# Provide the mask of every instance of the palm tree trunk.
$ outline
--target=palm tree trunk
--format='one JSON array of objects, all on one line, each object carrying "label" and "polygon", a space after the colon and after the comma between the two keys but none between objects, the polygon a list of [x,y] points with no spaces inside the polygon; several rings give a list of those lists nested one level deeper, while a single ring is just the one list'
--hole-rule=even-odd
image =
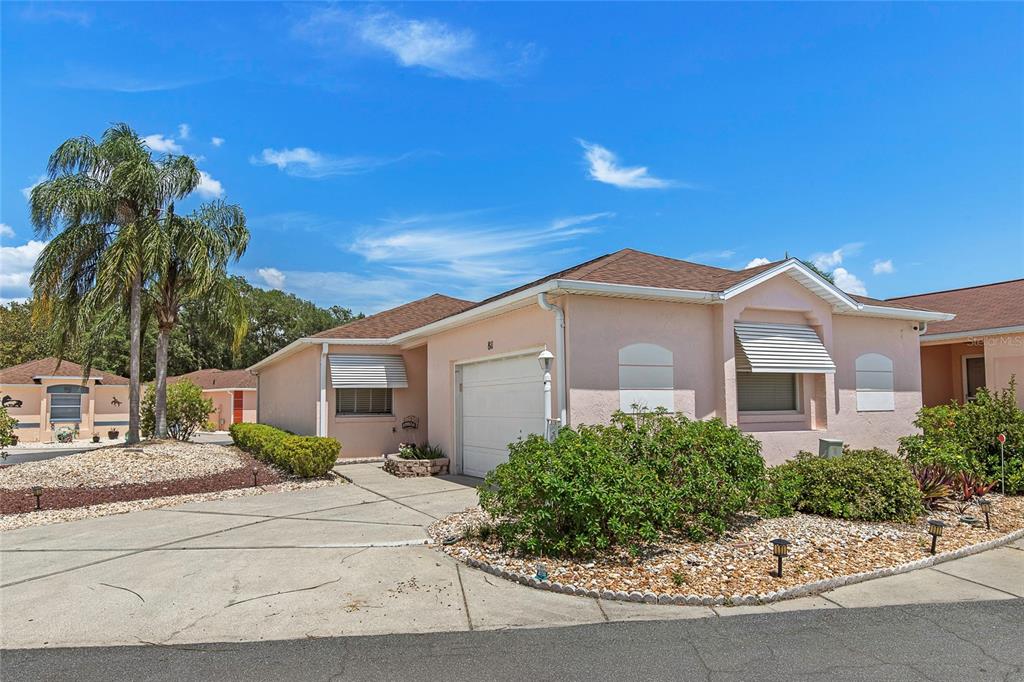
[{"label": "palm tree trunk", "polygon": [[167,437],[167,386],[166,382],[170,329],[161,326],[158,332],[156,348],[155,413],[155,421],[154,434],[156,438],[162,439]]},{"label": "palm tree trunk", "polygon": [[141,335],[142,278],[140,273],[133,278],[130,299],[130,335],[129,410],[129,424],[126,436],[126,443],[132,444],[140,442],[139,429],[140,425]]}]

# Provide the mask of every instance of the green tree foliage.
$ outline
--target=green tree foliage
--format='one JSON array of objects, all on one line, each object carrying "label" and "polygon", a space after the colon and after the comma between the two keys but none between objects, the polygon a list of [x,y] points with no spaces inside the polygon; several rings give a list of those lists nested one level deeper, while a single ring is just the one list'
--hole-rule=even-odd
[{"label": "green tree foliage", "polygon": [[5,459],[7,455],[3,448],[15,444],[15,437],[14,430],[17,424],[17,420],[9,415],[5,407],[0,406],[0,458]]},{"label": "green tree foliage", "polygon": [[11,302],[7,305],[0,305],[0,367],[7,367],[52,355],[50,338],[47,330],[43,325],[33,321],[30,303]]},{"label": "green tree foliage", "polygon": [[[202,389],[188,380],[184,380],[170,385],[167,389],[167,430],[169,435],[176,440],[187,441],[201,428],[205,425],[213,408],[213,401],[203,397]],[[149,384],[142,400],[142,432],[146,437],[155,436],[156,417],[155,406],[156,392],[153,386]]]}]

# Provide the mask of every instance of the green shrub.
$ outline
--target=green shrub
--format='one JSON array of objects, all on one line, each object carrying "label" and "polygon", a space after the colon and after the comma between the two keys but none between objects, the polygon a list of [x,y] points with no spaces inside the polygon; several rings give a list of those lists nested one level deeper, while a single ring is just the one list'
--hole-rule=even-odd
[{"label": "green shrub", "polygon": [[616,545],[629,545],[656,540],[671,518],[671,501],[651,468],[633,465],[622,453],[609,450],[598,429],[583,426],[578,430],[562,429],[553,444],[536,435],[510,445],[509,461],[500,465],[488,475],[480,492],[481,507],[499,521],[493,531],[505,545],[531,553],[554,554],[582,554]]},{"label": "green shrub", "polygon": [[924,459],[931,457],[954,470],[950,473],[964,472],[997,481],[1001,476],[1000,448],[996,436],[1001,433],[1006,434],[1005,453],[1006,492],[1010,494],[1024,494],[1024,412],[1016,404],[1016,380],[1014,376],[1008,389],[1000,391],[978,390],[973,400],[961,405],[956,403],[920,409],[915,423],[923,432],[921,436],[912,436],[902,439],[900,450],[909,461],[913,458]]},{"label": "green shrub", "polygon": [[443,458],[447,456],[441,447],[427,443],[423,445],[409,444],[402,444],[399,448],[399,456],[404,459],[417,460],[429,460]]},{"label": "green shrub", "polygon": [[7,455],[3,448],[16,444],[15,430],[17,426],[17,420],[9,415],[5,407],[0,406],[0,457],[5,459]]},{"label": "green shrub", "polygon": [[921,494],[907,465],[897,457],[881,449],[866,450],[846,450],[840,457],[826,458],[804,452],[782,467],[791,469],[782,473],[781,477],[792,477],[799,487],[799,494],[795,507],[799,511],[842,519],[872,521],[910,521],[920,514],[922,507]]},{"label": "green shrub", "polygon": [[766,472],[766,486],[758,502],[758,513],[765,518],[775,518],[792,516],[796,510],[799,503],[803,480],[798,467],[792,461],[784,464],[769,468]]},{"label": "green shrub", "polygon": [[[186,379],[167,386],[167,398],[166,413],[168,435],[179,441],[188,441],[208,421],[208,415],[214,410],[212,401],[203,397],[201,388]],[[142,433],[146,436],[152,436],[155,431],[155,388],[151,383],[145,390],[140,413]]]},{"label": "green shrub", "polygon": [[679,531],[698,541],[724,531],[730,517],[748,507],[759,496],[764,484],[764,466],[758,441],[717,420],[695,421],[661,412],[633,415],[615,414],[610,425],[563,429],[552,445],[536,436],[510,446],[510,459],[490,473],[480,493],[482,507],[496,518],[503,519],[494,530],[504,543],[524,551],[557,554],[582,554],[614,545],[635,545],[656,540],[663,531]]},{"label": "green shrub", "polygon": [[333,467],[340,451],[340,444],[332,438],[305,436],[297,436],[268,425],[259,424],[237,423],[230,427],[231,436],[236,446],[262,461],[274,464],[295,475],[307,478],[323,476]]}]

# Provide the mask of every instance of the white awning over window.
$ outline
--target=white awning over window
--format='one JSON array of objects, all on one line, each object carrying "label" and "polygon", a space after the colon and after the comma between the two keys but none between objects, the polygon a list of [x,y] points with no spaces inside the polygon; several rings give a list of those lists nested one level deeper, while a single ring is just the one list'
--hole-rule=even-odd
[{"label": "white awning over window", "polygon": [[736,371],[782,373],[835,373],[835,364],[813,329],[802,325],[735,322],[734,326],[736,342]]},{"label": "white awning over window", "polygon": [[402,356],[398,355],[329,355],[329,362],[333,388],[408,388],[406,369]]}]

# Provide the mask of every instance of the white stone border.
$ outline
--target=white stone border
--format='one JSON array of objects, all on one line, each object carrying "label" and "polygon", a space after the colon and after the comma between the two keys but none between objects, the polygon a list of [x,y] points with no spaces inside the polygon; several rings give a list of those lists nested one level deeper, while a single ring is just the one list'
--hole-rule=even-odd
[{"label": "white stone border", "polygon": [[610,600],[667,605],[716,606],[756,605],[809,595],[877,578],[900,574],[978,553],[1024,538],[1024,529],[1020,529],[996,539],[927,557],[922,559],[881,569],[821,580],[762,594],[741,594],[712,596],[708,595],[618,591],[587,589],[555,582],[539,581],[536,577],[509,571],[471,557],[465,560],[468,565],[504,579],[514,581],[526,586],[557,593]]}]

